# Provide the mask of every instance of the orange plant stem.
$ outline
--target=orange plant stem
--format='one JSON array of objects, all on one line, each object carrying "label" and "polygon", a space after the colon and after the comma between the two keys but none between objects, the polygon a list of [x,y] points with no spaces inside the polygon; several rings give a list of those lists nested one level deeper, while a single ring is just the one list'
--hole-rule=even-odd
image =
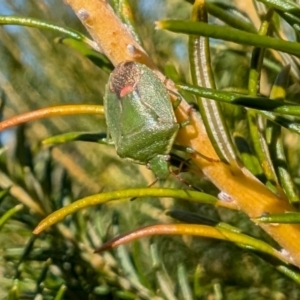
[{"label": "orange plant stem", "polygon": [[[222,191],[226,193],[236,202],[238,207],[251,217],[258,217],[265,213],[283,213],[287,211],[293,211],[292,206],[284,199],[279,199],[276,195],[271,192],[244,168],[239,168],[237,164],[233,166],[220,162],[210,162],[197,155],[192,157],[195,163],[212,182]],[[125,60],[134,60],[142,62],[155,69],[152,63],[141,47],[137,44],[133,38],[113,12],[105,0],[67,0],[68,4],[70,5],[102,50],[115,65]],[[200,153],[213,159],[218,159],[204,128],[203,124],[197,114],[193,112],[189,114],[190,108],[186,102],[182,101],[180,107],[175,111],[179,122],[186,120],[187,116],[190,116],[190,125],[185,127],[180,130],[176,141],[181,145],[191,147]],[[282,224],[277,226],[270,224],[258,224],[276,240],[287,253],[290,263],[294,264],[300,267],[300,225],[290,224]],[[131,52],[130,45],[133,45],[136,50]],[[138,55],[133,55],[134,51]]]}]

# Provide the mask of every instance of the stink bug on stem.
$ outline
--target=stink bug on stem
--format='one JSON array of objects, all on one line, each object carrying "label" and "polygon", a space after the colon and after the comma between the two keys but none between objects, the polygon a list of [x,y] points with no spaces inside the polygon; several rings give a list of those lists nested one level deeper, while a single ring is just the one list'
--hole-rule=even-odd
[{"label": "stink bug on stem", "polygon": [[122,158],[140,164],[145,164],[148,168],[152,170],[158,179],[166,179],[169,174],[169,166],[170,152],[180,126],[177,122],[167,89],[154,72],[144,65],[131,61],[126,61],[119,64],[110,75],[104,99],[104,107],[108,132],[116,148],[118,155]]},{"label": "stink bug on stem", "polygon": [[[158,179],[166,179],[170,173],[169,167],[170,153],[172,147],[180,126],[186,125],[186,122],[179,124],[176,119],[173,106],[170,100],[169,94],[166,88],[162,82],[153,71],[144,65],[131,61],[125,61],[116,66],[110,76],[106,87],[104,99],[104,112],[106,119],[108,135],[111,139],[119,156],[125,159],[136,163],[145,165],[152,170]],[[0,123],[0,131],[6,128],[22,123],[49,116],[64,115],[80,113],[92,113],[97,114],[102,113],[102,108],[94,105],[69,105],[67,106],[55,106],[19,115]],[[79,133],[73,133],[74,140],[85,140],[90,135]],[[48,140],[47,144],[70,138],[58,136]]]}]

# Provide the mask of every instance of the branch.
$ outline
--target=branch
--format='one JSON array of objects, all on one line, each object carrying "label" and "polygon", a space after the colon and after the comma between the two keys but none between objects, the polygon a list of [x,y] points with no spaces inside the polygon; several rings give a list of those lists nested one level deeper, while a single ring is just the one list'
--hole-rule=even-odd
[{"label": "branch", "polygon": [[[280,199],[254,177],[249,171],[244,168],[240,168],[236,162],[228,165],[218,160],[217,156],[206,133],[205,129],[197,113],[194,112],[190,113],[190,106],[184,101],[182,101],[179,108],[175,111],[178,122],[183,122],[190,116],[190,125],[180,129],[176,142],[181,145],[190,147],[207,157],[213,159],[209,161],[200,156],[195,155],[191,156],[195,163],[210,180],[222,191],[229,195],[241,210],[245,212],[251,218],[258,217],[266,213],[283,213],[287,211],[294,211],[293,207],[290,205],[286,199]],[[134,39],[114,13],[109,5],[103,0],[67,0],[68,4],[70,5],[105,55],[111,60],[114,65],[126,60],[132,60],[142,62],[154,70],[155,67],[141,46],[136,43]],[[300,225],[290,224],[282,224],[275,226],[271,224],[258,224],[278,242],[288,254],[288,261],[292,264],[296,265],[300,268],[300,245],[299,241],[300,233]],[[174,89],[171,82],[168,82],[168,88]],[[164,78],[162,74],[159,78]]]}]

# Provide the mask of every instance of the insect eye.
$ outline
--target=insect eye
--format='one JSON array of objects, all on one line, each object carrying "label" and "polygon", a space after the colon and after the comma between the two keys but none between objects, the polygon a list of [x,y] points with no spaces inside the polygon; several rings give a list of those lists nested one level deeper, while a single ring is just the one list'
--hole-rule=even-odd
[{"label": "insect eye", "polygon": [[117,95],[118,98],[121,98],[133,90],[134,90],[134,86],[138,83],[141,75],[140,72],[133,62],[129,61],[125,61],[127,62],[122,63],[116,67],[114,71],[111,73],[110,82],[110,90]]}]

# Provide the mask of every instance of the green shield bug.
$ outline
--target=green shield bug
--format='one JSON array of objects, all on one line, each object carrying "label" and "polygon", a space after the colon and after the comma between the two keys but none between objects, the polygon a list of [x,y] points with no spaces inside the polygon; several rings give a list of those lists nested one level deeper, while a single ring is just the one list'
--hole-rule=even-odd
[{"label": "green shield bug", "polygon": [[140,164],[145,164],[148,168],[152,170],[158,179],[165,179],[169,174],[169,154],[177,134],[179,128],[169,96],[167,89],[154,72],[144,65],[131,61],[126,61],[119,64],[110,75],[105,94],[104,101],[104,107],[108,133],[116,147],[117,154],[122,158]]}]

